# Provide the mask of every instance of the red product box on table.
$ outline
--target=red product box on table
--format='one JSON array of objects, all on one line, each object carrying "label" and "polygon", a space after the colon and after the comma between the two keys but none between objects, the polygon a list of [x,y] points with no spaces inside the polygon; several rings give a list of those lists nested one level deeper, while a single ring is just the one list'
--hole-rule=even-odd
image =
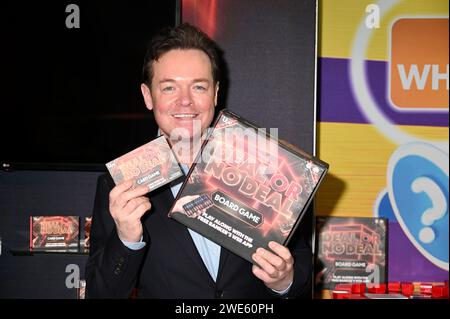
[{"label": "red product box on table", "polygon": [[369,287],[377,287],[386,291],[385,283],[387,275],[387,224],[386,219],[382,218],[348,217],[326,217],[318,216],[316,226],[316,247],[317,251],[315,261],[315,280],[316,291],[334,289],[336,285],[346,284],[365,284]]},{"label": "red product box on table", "polygon": [[78,249],[79,245],[79,216],[30,216],[30,250],[41,250],[64,249]]}]

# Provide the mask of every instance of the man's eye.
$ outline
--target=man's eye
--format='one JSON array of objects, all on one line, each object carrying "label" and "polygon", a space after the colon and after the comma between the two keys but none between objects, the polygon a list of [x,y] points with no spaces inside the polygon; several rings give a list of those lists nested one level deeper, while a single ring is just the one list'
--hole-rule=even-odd
[{"label": "man's eye", "polygon": [[194,90],[199,91],[205,91],[206,89],[206,87],[202,85],[195,85],[194,88]]},{"label": "man's eye", "polygon": [[162,90],[164,92],[170,93],[174,91],[175,89],[175,87],[171,86],[165,86],[167,87],[163,87]]}]

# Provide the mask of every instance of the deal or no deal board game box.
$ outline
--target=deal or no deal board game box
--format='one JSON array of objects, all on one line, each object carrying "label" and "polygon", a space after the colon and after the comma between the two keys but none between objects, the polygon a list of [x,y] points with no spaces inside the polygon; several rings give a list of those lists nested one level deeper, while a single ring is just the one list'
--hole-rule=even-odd
[{"label": "deal or no deal board game box", "polygon": [[173,218],[199,233],[251,262],[251,257],[258,247],[267,248],[270,240],[286,245],[300,222],[317,189],[328,169],[328,164],[291,145],[279,141],[254,125],[235,114],[225,110],[221,112],[188,174],[169,214]]}]

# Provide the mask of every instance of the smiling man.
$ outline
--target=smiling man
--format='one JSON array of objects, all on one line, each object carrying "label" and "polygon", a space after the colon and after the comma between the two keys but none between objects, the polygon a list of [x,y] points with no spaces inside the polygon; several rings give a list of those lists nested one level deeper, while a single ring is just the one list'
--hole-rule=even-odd
[{"label": "smiling man", "polygon": [[[176,152],[181,162],[188,165],[193,161],[194,139],[200,140],[202,132],[209,127],[213,119],[216,104],[219,85],[213,74],[210,59],[206,53],[198,49],[173,49],[156,59],[148,67],[153,75],[150,83],[142,83],[141,89],[147,108],[153,111],[157,123],[162,133],[170,140],[172,145],[180,142],[184,143],[189,142],[185,147],[178,147],[179,150],[185,150],[185,152]],[[178,141],[178,137],[183,137],[182,141]]]},{"label": "smiling man", "polygon": [[[182,183],[159,188],[148,196],[148,188],[144,186],[130,189],[132,183],[127,181],[115,186],[111,177],[107,174],[99,177],[92,221],[90,254],[86,269],[87,298],[128,298],[135,289],[139,298],[263,298],[308,296],[311,282],[312,266],[311,250],[304,237],[298,236],[292,240],[289,249],[272,241],[269,249],[260,248],[253,257],[254,265],[250,263],[168,217],[168,212]],[[144,60],[142,93],[147,108],[153,112],[161,133],[167,137],[174,148],[180,143],[192,144],[212,123],[219,90],[219,77],[218,58],[215,44],[202,32],[189,24],[183,24],[177,27],[164,30],[154,38]],[[192,163],[196,150],[187,146],[190,151],[178,156],[186,172]]]},{"label": "smiling man", "polygon": [[202,131],[208,127],[213,120],[214,112],[214,108],[217,102],[217,98],[219,83],[213,78],[210,61],[206,53],[197,49],[175,49],[166,53],[153,63],[152,70],[154,75],[151,83],[141,85],[141,90],[146,104],[149,109],[154,111],[155,118],[162,132],[169,138],[173,129],[182,128],[187,130],[192,137],[193,133],[193,121],[200,121]]}]

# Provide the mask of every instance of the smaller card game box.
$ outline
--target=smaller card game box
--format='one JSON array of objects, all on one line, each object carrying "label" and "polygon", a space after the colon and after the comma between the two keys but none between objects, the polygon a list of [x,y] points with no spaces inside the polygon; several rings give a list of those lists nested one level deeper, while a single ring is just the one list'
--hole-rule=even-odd
[{"label": "smaller card game box", "polygon": [[183,173],[165,137],[160,136],[152,141],[135,149],[134,150],[115,159],[106,164],[106,166],[116,185],[124,181],[132,179],[134,182],[132,188],[142,185],[148,185],[150,192],[180,177]]},{"label": "smaller card game box", "polygon": [[79,249],[79,216],[30,216],[30,250],[74,249]]}]

